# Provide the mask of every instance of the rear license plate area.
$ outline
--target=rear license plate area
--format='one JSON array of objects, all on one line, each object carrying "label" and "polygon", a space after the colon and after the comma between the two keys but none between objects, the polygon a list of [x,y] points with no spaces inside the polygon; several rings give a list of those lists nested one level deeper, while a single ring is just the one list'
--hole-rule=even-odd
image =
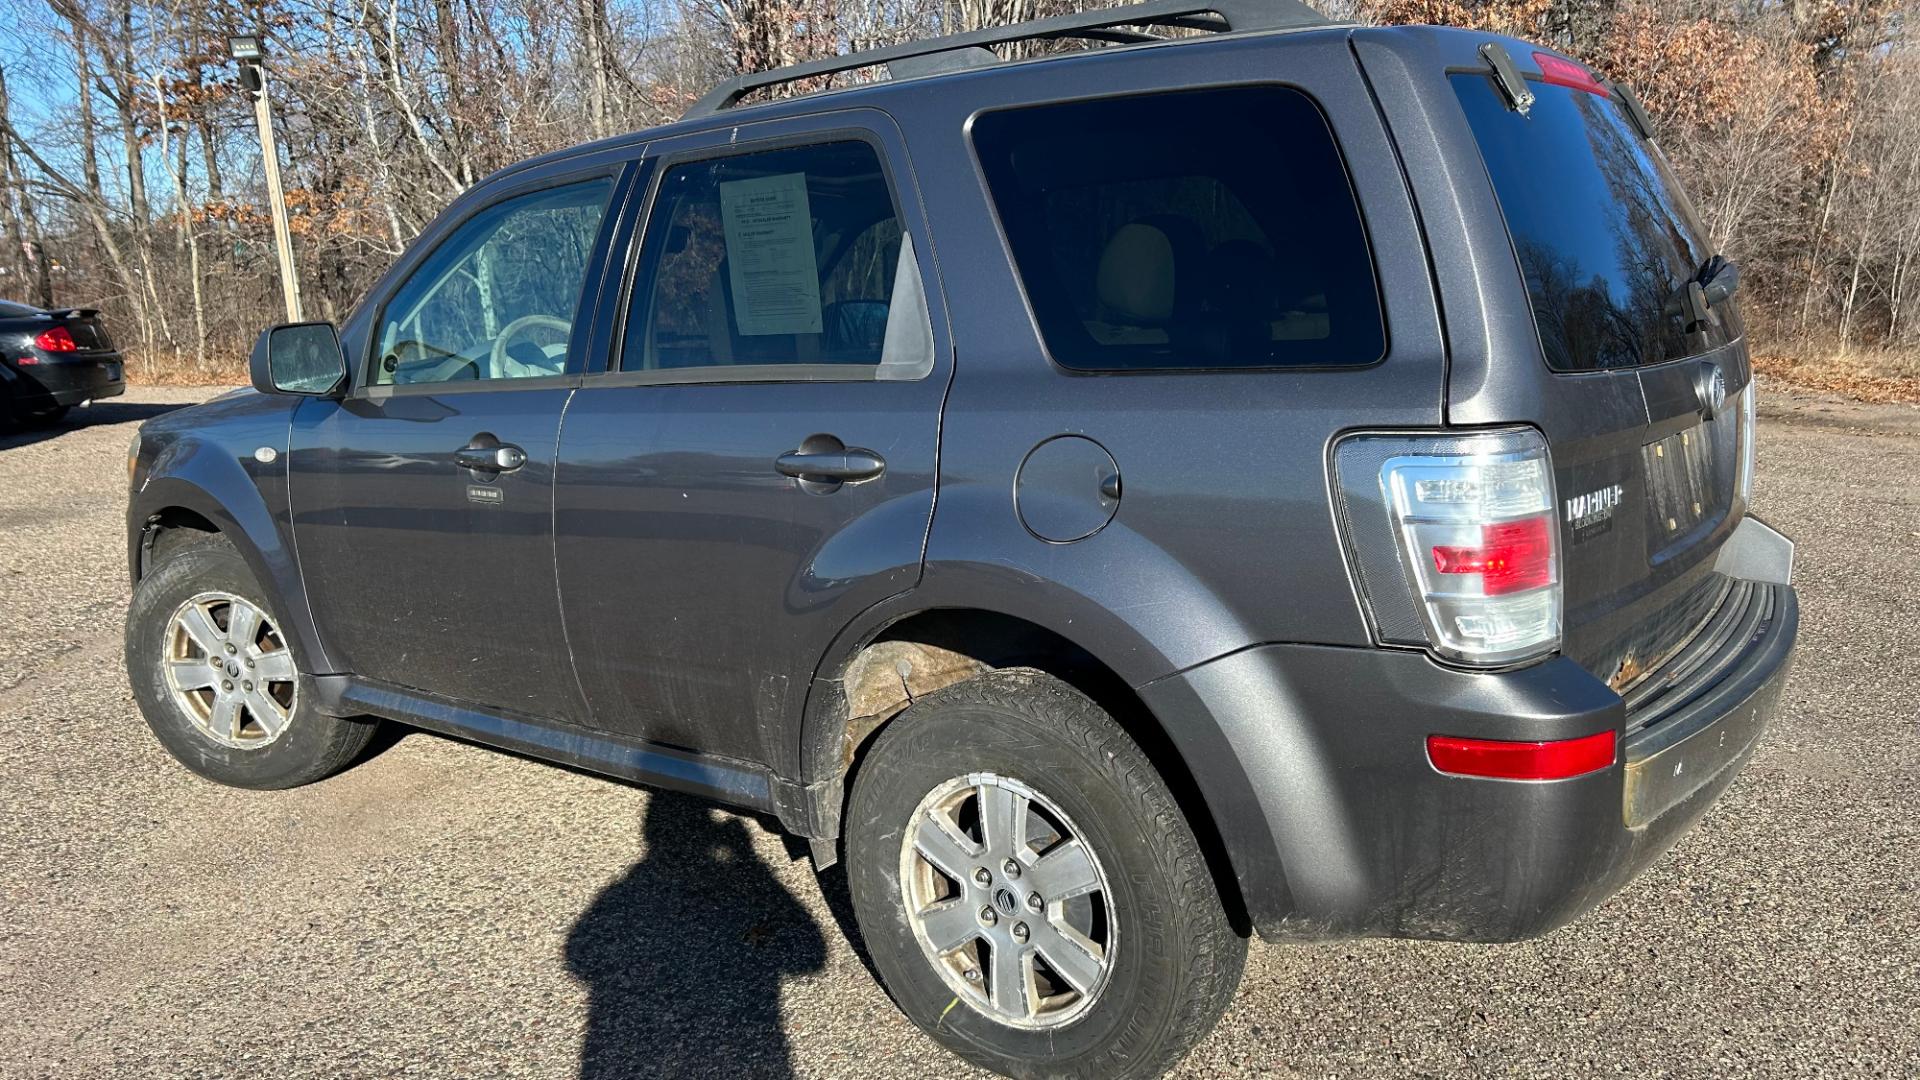
[{"label": "rear license plate area", "polygon": [[1707,422],[1642,446],[1643,466],[1647,483],[1650,547],[1657,552],[1683,540],[1696,528],[1719,517],[1728,480],[1721,475],[1728,463],[1716,445],[1717,423]]}]

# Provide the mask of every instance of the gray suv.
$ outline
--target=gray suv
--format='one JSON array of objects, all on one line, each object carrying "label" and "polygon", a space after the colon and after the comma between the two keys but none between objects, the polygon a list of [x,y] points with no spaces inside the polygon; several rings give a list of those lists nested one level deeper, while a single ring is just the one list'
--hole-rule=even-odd
[{"label": "gray suv", "polygon": [[[1162,0],[834,58],[726,83],[675,124],[526,161],[476,184],[421,236],[345,322],[270,329],[253,355],[253,389],[148,422],[131,450],[129,675],[153,732],[186,766],[223,783],[271,789],[314,781],[349,764],[384,718],[765,814],[843,870],[874,969],[906,1015],[967,1060],[1016,1076],[1149,1076],[1176,1062],[1215,1022],[1239,982],[1249,934],[1284,940],[1376,935],[1493,942],[1544,934],[1598,904],[1668,847],[1734,779],[1776,705],[1797,631],[1791,543],[1750,515],[1755,399],[1731,264],[1711,249],[1630,91],[1549,50],[1476,32],[1332,25],[1292,2]],[[827,89],[766,101],[788,83]]]}]

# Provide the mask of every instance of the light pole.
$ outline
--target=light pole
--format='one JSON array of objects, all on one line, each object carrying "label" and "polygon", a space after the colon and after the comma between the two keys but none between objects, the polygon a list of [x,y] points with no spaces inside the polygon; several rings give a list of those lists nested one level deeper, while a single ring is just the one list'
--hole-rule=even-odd
[{"label": "light pole", "polygon": [[240,67],[240,84],[253,98],[275,240],[287,322],[303,322],[297,269],[294,263],[264,70],[265,53],[262,39],[256,35],[235,35],[228,38],[229,52]]}]

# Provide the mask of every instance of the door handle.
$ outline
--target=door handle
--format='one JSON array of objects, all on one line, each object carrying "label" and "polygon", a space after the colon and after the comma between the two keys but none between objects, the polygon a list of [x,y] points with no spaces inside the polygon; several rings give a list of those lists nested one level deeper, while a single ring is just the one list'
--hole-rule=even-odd
[{"label": "door handle", "polygon": [[459,465],[470,470],[495,473],[511,472],[525,466],[527,458],[523,449],[510,444],[488,447],[469,446],[456,451],[455,458]]},{"label": "door handle", "polygon": [[831,483],[859,482],[879,476],[887,466],[884,459],[870,450],[853,448],[824,452],[808,452],[796,451],[783,454],[776,459],[775,467],[782,474],[805,481]]}]

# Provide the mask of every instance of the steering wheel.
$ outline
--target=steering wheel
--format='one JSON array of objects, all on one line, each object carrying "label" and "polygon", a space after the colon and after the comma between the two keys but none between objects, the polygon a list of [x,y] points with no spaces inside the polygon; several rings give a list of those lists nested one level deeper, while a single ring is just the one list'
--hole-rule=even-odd
[{"label": "steering wheel", "polygon": [[[490,365],[494,378],[508,377],[508,363],[525,368],[537,367],[515,359],[507,354],[507,347],[515,338],[531,328],[542,327],[558,331],[565,341],[573,326],[570,321],[554,316],[542,314],[529,314],[513,320],[503,327],[493,343],[491,351]],[[563,374],[565,360],[560,358],[561,370],[546,372],[550,374]]]}]

